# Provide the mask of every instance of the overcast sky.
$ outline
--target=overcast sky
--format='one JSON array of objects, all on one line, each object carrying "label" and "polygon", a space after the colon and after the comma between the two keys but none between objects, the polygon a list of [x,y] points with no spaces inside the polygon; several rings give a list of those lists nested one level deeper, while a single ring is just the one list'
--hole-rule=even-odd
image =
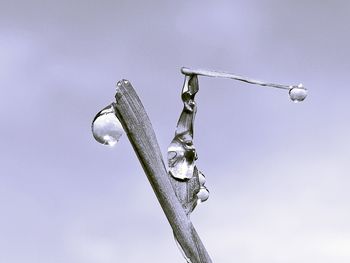
[{"label": "overcast sky", "polygon": [[199,157],[198,166],[205,174],[211,195],[208,201],[196,208],[191,218],[214,263],[350,263],[350,141],[349,104],[350,90],[348,86],[350,59],[350,1],[342,1],[167,1],[21,1],[0,1],[0,63],[1,113],[0,161],[0,263],[55,263],[184,262],[174,242],[171,230],[126,136],[112,149],[94,142],[90,127],[94,115],[114,100],[115,83],[122,78],[129,79],[138,93],[150,117],[164,155],[173,136],[177,120],[182,108],[180,96],[183,80],[180,70],[182,66],[226,71],[258,79],[285,84],[303,83],[309,90],[309,97],[301,104],[292,104],[286,91],[259,87],[228,80],[199,77],[198,109],[195,127],[195,143]]}]

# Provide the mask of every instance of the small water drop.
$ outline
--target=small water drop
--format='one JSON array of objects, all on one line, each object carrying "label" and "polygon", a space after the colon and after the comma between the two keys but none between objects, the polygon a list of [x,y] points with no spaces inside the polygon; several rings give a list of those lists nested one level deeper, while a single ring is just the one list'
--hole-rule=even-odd
[{"label": "small water drop", "polygon": [[123,129],[121,124],[115,114],[114,108],[112,103],[99,112],[95,117],[92,123],[92,132],[94,137],[99,143],[110,146],[114,146],[119,140],[123,133]]},{"label": "small water drop", "polygon": [[304,88],[302,84],[300,84],[297,86],[292,87],[289,91],[289,95],[291,100],[296,103],[301,102],[307,97],[307,89]]},{"label": "small water drop", "polygon": [[122,85],[122,84],[119,80],[117,83],[118,88],[119,87],[123,86]]},{"label": "small water drop", "polygon": [[124,80],[124,84],[127,84],[125,85],[129,84],[129,81],[128,80]]},{"label": "small water drop", "polygon": [[205,187],[201,187],[198,193],[197,192],[198,201],[199,203],[204,202],[209,198],[209,192],[207,188]]}]

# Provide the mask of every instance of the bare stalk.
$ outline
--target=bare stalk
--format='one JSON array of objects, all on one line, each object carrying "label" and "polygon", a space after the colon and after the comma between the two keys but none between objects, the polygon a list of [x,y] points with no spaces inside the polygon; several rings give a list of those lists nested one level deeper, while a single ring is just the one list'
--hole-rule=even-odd
[{"label": "bare stalk", "polygon": [[229,73],[213,71],[208,70],[196,69],[191,69],[183,67],[180,71],[185,75],[198,75],[210,77],[216,77],[232,79],[245,82],[250,84],[254,84],[267,87],[270,87],[282,89],[289,90],[293,87],[297,87],[297,85],[287,85],[271,83],[267,83],[259,80],[256,80],[237,75]]},{"label": "bare stalk", "polygon": [[162,208],[173,230],[175,236],[185,253],[192,263],[211,263],[211,260],[195,229],[175,193],[167,173],[158,143],[150,121],[140,100],[129,81],[123,79],[117,86],[115,109],[116,114],[122,125],[135,151]]}]

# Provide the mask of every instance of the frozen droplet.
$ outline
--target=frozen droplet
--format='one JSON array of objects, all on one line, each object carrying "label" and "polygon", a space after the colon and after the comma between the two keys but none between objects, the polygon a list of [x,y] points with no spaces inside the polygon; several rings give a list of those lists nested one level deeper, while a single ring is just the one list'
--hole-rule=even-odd
[{"label": "frozen droplet", "polygon": [[201,202],[205,202],[209,197],[209,192],[207,188],[205,187],[201,187],[198,193],[197,194],[198,201],[199,203]]},{"label": "frozen droplet", "polygon": [[297,85],[299,86],[295,86],[290,89],[289,92],[290,99],[294,102],[299,103],[297,102],[301,102],[306,98],[307,94],[307,89],[304,88],[302,84]]},{"label": "frozen droplet", "polygon": [[115,114],[114,108],[112,103],[99,112],[95,117],[92,123],[92,132],[94,137],[99,143],[110,146],[114,146],[119,140],[123,133],[123,129],[121,124]]},{"label": "frozen droplet", "polygon": [[201,187],[204,186],[204,185],[206,181],[206,179],[203,173],[199,171],[198,172],[198,176],[199,182]]},{"label": "frozen droplet", "polygon": [[194,171],[195,166],[194,162],[196,158],[196,152],[192,142],[186,138],[186,135],[182,135],[180,136],[176,136],[171,143],[168,148],[168,165],[170,174],[175,178],[182,180],[186,180],[192,178]]}]

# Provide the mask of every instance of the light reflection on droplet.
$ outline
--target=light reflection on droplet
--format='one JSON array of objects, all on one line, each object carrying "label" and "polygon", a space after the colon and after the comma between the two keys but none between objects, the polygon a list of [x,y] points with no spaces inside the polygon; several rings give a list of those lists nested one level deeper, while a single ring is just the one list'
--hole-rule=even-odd
[{"label": "light reflection on droplet", "polygon": [[307,89],[304,88],[302,84],[300,84],[297,86],[292,87],[289,91],[289,95],[291,100],[296,103],[301,102],[307,97]]},{"label": "light reflection on droplet", "polygon": [[197,194],[198,199],[198,203],[205,202],[209,197],[209,192],[207,188],[205,187],[201,187],[198,193]]},{"label": "light reflection on droplet", "polygon": [[169,161],[170,160],[174,159],[177,155],[178,154],[174,151],[168,151],[167,157]]},{"label": "light reflection on droplet", "polygon": [[94,137],[99,143],[110,146],[114,146],[119,140],[123,133],[123,129],[121,124],[115,114],[115,109],[114,111],[113,103],[99,112],[95,117],[92,123],[92,132]]}]

